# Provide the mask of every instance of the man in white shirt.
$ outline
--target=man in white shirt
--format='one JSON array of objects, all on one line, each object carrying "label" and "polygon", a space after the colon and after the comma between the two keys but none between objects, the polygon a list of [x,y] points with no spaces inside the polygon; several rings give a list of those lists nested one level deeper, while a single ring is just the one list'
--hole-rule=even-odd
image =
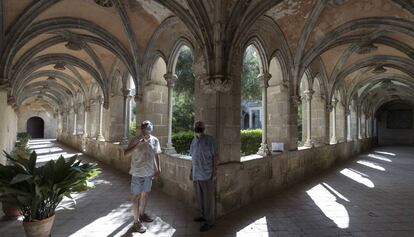
[{"label": "man in white shirt", "polygon": [[146,230],[142,223],[143,222],[152,222],[153,220],[149,215],[144,212],[149,193],[151,190],[153,176],[158,177],[160,173],[159,156],[161,150],[159,141],[156,137],[151,135],[153,128],[151,121],[145,121],[141,123],[142,135],[133,139],[128,147],[125,151],[125,155],[128,155],[136,151],[131,158],[131,167],[129,172],[132,176],[131,183],[131,190],[133,197],[132,199],[133,203],[134,225],[134,230],[140,233],[144,233]]}]

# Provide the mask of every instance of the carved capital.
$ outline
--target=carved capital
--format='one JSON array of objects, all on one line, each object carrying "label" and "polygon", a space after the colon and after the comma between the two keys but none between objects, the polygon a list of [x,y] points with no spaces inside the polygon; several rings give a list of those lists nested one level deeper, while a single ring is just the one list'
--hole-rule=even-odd
[{"label": "carved capital", "polygon": [[338,102],[338,98],[337,100],[334,96],[334,98],[332,98],[332,102],[331,102],[333,107],[337,108],[336,107]]},{"label": "carved capital", "polygon": [[164,75],[164,77],[167,82],[167,86],[170,87],[174,87],[175,84],[178,79],[177,75],[176,75],[172,73],[168,73]]},{"label": "carved capital", "polygon": [[8,105],[12,105],[12,106],[16,104],[16,100],[14,96],[8,96],[7,99],[7,103]]},{"label": "carved capital", "polygon": [[263,87],[265,88],[269,87],[269,80],[271,79],[272,75],[270,73],[266,72],[266,73],[259,75],[258,78],[259,79],[261,83],[261,84],[262,89]]},{"label": "carved capital", "polygon": [[294,107],[298,107],[300,106],[302,101],[301,102],[301,97],[299,96],[291,96],[291,103]]},{"label": "carved capital", "polygon": [[328,104],[326,107],[326,109],[328,112],[332,112],[333,110],[333,105],[332,104]]},{"label": "carved capital", "polygon": [[132,90],[124,88],[123,87],[122,92],[123,96],[126,97],[130,95],[130,91]]},{"label": "carved capital", "polygon": [[313,96],[314,92],[313,90],[306,90],[308,91],[304,91],[305,98],[307,101],[311,101]]},{"label": "carved capital", "polygon": [[204,92],[208,93],[221,92],[229,92],[232,86],[232,81],[229,76],[219,75],[215,75],[213,76],[207,76],[201,77],[199,78],[201,86]]},{"label": "carved capital", "polygon": [[9,82],[7,78],[0,78],[0,90],[8,90],[9,86]]}]

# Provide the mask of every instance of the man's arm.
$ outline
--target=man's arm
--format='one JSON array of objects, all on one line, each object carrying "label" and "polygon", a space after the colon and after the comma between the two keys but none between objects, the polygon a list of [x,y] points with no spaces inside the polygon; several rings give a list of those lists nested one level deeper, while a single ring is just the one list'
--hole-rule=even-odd
[{"label": "man's arm", "polygon": [[139,140],[137,139],[133,145],[128,147],[129,148],[125,149],[124,154],[126,156],[130,155],[137,147],[138,143],[139,145]]},{"label": "man's arm", "polygon": [[155,172],[155,176],[159,176],[161,172],[160,163],[160,155],[158,154],[156,154],[154,160],[155,158],[155,167],[156,165],[155,169],[156,168]]}]

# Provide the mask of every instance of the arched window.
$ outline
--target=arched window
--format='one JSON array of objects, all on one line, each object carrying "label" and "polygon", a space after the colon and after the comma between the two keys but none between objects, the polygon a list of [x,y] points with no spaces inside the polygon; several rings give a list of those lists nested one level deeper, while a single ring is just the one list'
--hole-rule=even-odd
[{"label": "arched window", "polygon": [[312,111],[311,115],[312,131],[312,140],[315,146],[324,145],[328,139],[326,133],[326,107],[325,96],[323,88],[318,77],[314,78],[312,89],[313,87],[312,106],[311,104]]},{"label": "arched window", "polygon": [[188,154],[189,150],[189,139],[186,139],[184,143],[180,138],[185,137],[191,138],[194,121],[194,99],[195,101],[194,90],[195,80],[192,67],[193,63],[193,54],[191,50],[187,45],[182,45],[178,52],[174,71],[177,79],[173,88],[173,100],[172,137],[172,142],[177,153],[184,154]]},{"label": "arched window", "polygon": [[[249,45],[244,52],[242,69],[241,86],[241,138],[241,155],[244,156],[254,154],[257,152],[262,140],[261,136],[262,120],[262,91],[258,77],[261,73],[260,69],[261,61],[259,53],[257,49],[254,45]],[[250,130],[256,130],[254,131],[248,131]]]}]

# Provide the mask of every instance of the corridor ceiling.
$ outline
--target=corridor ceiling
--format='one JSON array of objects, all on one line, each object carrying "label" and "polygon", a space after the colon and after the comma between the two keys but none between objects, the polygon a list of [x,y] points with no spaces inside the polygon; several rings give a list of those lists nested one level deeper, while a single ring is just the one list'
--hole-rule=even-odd
[{"label": "corridor ceiling", "polygon": [[414,1],[409,0],[222,0],[19,0],[1,0],[3,34],[1,38],[0,85],[9,89],[9,103],[18,106],[28,101],[43,100],[56,109],[72,106],[79,97],[87,99],[97,91],[104,97],[105,107],[109,106],[108,98],[114,65],[123,65],[139,88],[143,75],[144,56],[150,45],[153,35],[167,19],[177,18],[185,25],[195,41],[195,46],[201,48],[206,62],[207,75],[231,74],[229,64],[235,47],[239,47],[245,36],[258,19],[272,20],[280,30],[279,38],[283,38],[287,46],[286,55],[291,87],[296,87],[298,79],[309,69],[318,79],[328,99],[338,91],[345,105],[351,105],[355,98],[357,103],[365,103],[364,108],[377,108],[388,101],[398,99],[414,101]]}]

